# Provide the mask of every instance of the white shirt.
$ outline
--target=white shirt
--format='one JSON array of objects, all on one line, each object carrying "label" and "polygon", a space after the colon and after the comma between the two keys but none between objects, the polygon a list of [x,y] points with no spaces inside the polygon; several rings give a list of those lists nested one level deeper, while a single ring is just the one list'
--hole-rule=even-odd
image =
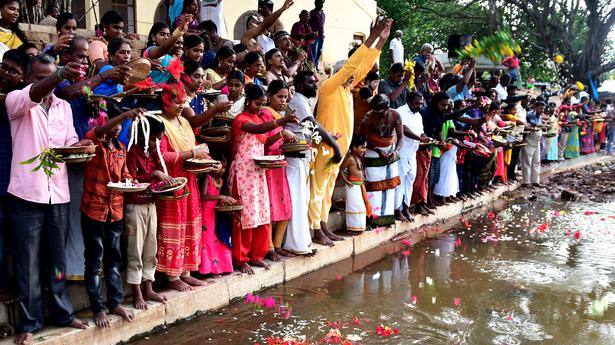
[{"label": "white shirt", "polygon": [[392,50],[393,51],[392,56],[393,63],[400,63],[404,64],[404,47],[401,38],[393,38],[390,42],[390,50]]},{"label": "white shirt", "polygon": [[220,37],[227,37],[226,24],[223,17],[223,6],[222,2],[218,3],[218,0],[202,0],[201,3],[200,20],[202,21],[211,20],[216,24],[217,28],[217,32]]},{"label": "white shirt", "polygon": [[497,83],[499,84],[495,87],[495,89],[498,95],[498,99],[500,100],[504,100],[508,98],[508,94],[506,88],[503,87],[501,83]]},{"label": "white shirt", "polygon": [[275,42],[270,38],[266,36],[261,34],[262,35],[259,35],[257,39],[259,44],[263,50],[265,54],[270,50],[275,48]]},{"label": "white shirt", "polygon": [[[402,122],[403,126],[407,127],[415,134],[420,135],[424,133],[424,130],[422,118],[419,112],[412,112],[407,104],[403,106],[396,109],[396,110],[400,115]],[[409,156],[415,151],[419,149],[419,141],[409,138],[403,134],[403,145],[400,151],[400,156],[404,157]]]}]

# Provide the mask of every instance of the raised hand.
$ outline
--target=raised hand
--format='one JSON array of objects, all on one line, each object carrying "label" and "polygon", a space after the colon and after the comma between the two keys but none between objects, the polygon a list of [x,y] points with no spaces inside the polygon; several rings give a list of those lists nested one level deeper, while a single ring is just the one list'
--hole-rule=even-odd
[{"label": "raised hand", "polygon": [[380,33],[379,35],[381,39],[382,39],[386,40],[389,36],[390,34],[393,21],[391,18],[387,18],[387,19],[383,21],[384,25],[384,27]]},{"label": "raised hand", "polygon": [[285,124],[292,123],[299,124],[299,120],[297,116],[295,114],[296,110],[294,109],[292,110],[287,112],[286,115],[280,120]]},{"label": "raised hand", "polygon": [[178,26],[182,32],[187,32],[189,27],[189,25],[193,17],[191,14],[186,14],[184,15],[183,15]]},{"label": "raised hand", "polygon": [[53,49],[56,53],[60,53],[63,49],[68,48],[70,43],[74,36],[71,34],[66,34],[58,37],[56,44],[54,44]]},{"label": "raised hand", "polygon": [[219,102],[214,105],[214,110],[215,108],[216,113],[224,113],[230,110],[233,104],[233,102],[227,101],[223,102]]},{"label": "raised hand", "polygon": [[69,62],[63,67],[62,68],[60,72],[60,77],[64,79],[73,81],[78,80],[83,77],[85,73],[83,69],[83,64],[74,62]]},{"label": "raised hand", "polygon": [[136,108],[134,109],[133,109],[124,113],[124,115],[126,118],[130,118],[132,120],[136,120],[134,119],[139,118],[143,115],[142,114],[146,112],[146,110],[142,108]]},{"label": "raised hand", "polygon": [[114,83],[123,84],[131,76],[132,76],[131,72],[131,68],[125,65],[120,65],[113,68],[102,73],[101,74],[104,80],[111,79]]},{"label": "raised hand", "polygon": [[294,0],[286,0],[283,5],[282,7],[284,10],[285,11],[289,9],[294,3]]}]

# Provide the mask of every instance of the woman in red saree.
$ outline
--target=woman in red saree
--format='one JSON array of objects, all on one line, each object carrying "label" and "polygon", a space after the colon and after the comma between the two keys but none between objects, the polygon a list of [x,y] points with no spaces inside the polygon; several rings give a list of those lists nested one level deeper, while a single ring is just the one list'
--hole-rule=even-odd
[{"label": "woman in red saree", "polygon": [[163,114],[160,118],[164,123],[166,131],[160,143],[160,153],[171,177],[185,177],[188,181],[184,188],[185,192],[191,193],[186,197],[178,200],[157,200],[158,228],[157,240],[158,244],[157,258],[158,262],[157,270],[164,273],[168,276],[170,288],[180,291],[188,291],[193,286],[205,285],[201,281],[190,276],[190,271],[197,271],[200,263],[200,240],[202,224],[199,189],[194,175],[184,170],[183,165],[184,161],[191,158],[208,158],[208,149],[206,145],[196,146],[195,136],[188,120],[180,115],[184,107],[186,94],[183,87],[178,83],[162,84],[163,90],[161,97]]}]

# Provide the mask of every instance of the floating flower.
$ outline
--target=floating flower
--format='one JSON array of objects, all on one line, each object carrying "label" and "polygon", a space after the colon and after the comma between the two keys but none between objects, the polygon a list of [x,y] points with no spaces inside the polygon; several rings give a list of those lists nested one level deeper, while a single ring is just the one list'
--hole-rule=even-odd
[{"label": "floating flower", "polygon": [[416,295],[412,295],[411,298],[411,303],[415,305],[417,304],[417,297]]},{"label": "floating flower", "polygon": [[392,327],[386,326],[381,325],[376,328],[375,333],[376,334],[382,337],[388,337],[392,335],[396,335],[400,333],[399,329],[395,328],[390,328]]},{"label": "floating flower", "polygon": [[461,245],[461,238],[459,237],[457,237],[454,244],[455,244],[455,247],[460,247]]},{"label": "floating flower", "polygon": [[405,240],[402,240],[402,244],[406,246],[411,246],[412,244],[411,240],[407,239],[403,239]]},{"label": "floating flower", "polygon": [[562,64],[564,62],[564,58],[563,55],[559,54],[558,54],[554,56],[554,59],[553,59],[556,64]]},{"label": "floating flower", "polygon": [[460,299],[459,297],[455,297],[453,301],[453,303],[455,306],[459,306],[460,304]]},{"label": "floating flower", "polygon": [[406,257],[410,255],[412,253],[408,250],[406,251],[402,251],[402,255]]},{"label": "floating flower", "polygon": [[593,211],[592,211],[586,211],[585,210],[584,215],[593,215],[597,213]]},{"label": "floating flower", "polygon": [[581,233],[578,229],[573,235],[575,239],[579,240],[581,236]]}]

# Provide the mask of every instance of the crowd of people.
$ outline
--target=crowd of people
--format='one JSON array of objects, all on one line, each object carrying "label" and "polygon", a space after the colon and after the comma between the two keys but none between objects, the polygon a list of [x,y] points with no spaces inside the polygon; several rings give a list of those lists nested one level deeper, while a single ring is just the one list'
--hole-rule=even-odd
[{"label": "crowd of people", "polygon": [[[393,225],[395,221],[414,221],[414,215],[433,215],[441,205],[476,197],[503,184],[516,180],[516,166],[521,165],[523,185],[540,187],[540,161],[579,157],[607,145],[610,154],[615,134],[613,109],[573,92],[557,107],[546,93],[534,99],[510,86],[510,75],[495,75],[483,86],[476,78],[475,61],[465,60],[450,74],[433,54],[433,47],[426,43],[415,58],[414,68],[405,68],[403,52],[388,69],[388,78],[380,80],[378,59],[391,31],[392,20],[382,18],[372,25],[368,38],[333,66],[329,75],[319,73],[325,29],[324,0],[316,0],[313,11],[303,11],[289,34],[278,19],[294,2],[287,0],[275,12],[271,1],[260,0],[258,13],[247,19],[246,32],[237,43],[220,34],[215,20],[201,20],[197,0],[175,1],[167,23],[154,23],[148,36],[147,48],[136,57],[130,41],[125,39],[123,18],[113,10],[102,15],[102,36],[90,39],[76,34],[77,20],[71,13],[55,13],[58,41],[39,48],[18,28],[19,1],[1,0],[0,42],[8,48],[0,64],[0,239],[9,241],[15,279],[9,284],[4,267],[4,242],[0,242],[0,300],[7,302],[14,287],[21,312],[16,343],[27,344],[44,324],[43,288],[49,289],[49,319],[58,325],[85,329],[87,322],[75,318],[65,280],[83,279],[97,327],[110,327],[109,312],[131,322],[135,315],[125,305],[121,269],[126,262],[126,282],[132,287],[134,309],[148,309],[148,301],[168,302],[153,281],[163,277],[165,287],[183,292],[234,271],[254,275],[254,266],[269,268],[268,260],[278,261],[285,257],[318,255],[313,243],[327,246],[376,227]],[[43,154],[56,147],[88,147],[95,144],[95,156],[85,163],[66,164],[44,161]],[[346,231],[336,234],[327,226],[337,180],[345,182]],[[108,188],[108,184],[127,180],[150,184],[150,189],[125,194]],[[142,57],[152,66],[147,79],[135,83],[131,62]],[[268,170],[256,164],[254,157],[285,155],[285,163]],[[160,199],[152,190],[184,180],[183,188]],[[214,161],[208,171],[193,172],[185,163],[197,160]],[[134,90],[153,90],[141,98],[127,96]],[[290,153],[283,148],[290,143],[307,147]],[[218,211],[220,206],[243,206],[232,212]],[[398,31],[392,44],[404,48]],[[106,299],[100,291],[103,279],[106,286]],[[144,127],[148,136],[136,135]],[[222,1],[209,1],[214,8]]]}]

